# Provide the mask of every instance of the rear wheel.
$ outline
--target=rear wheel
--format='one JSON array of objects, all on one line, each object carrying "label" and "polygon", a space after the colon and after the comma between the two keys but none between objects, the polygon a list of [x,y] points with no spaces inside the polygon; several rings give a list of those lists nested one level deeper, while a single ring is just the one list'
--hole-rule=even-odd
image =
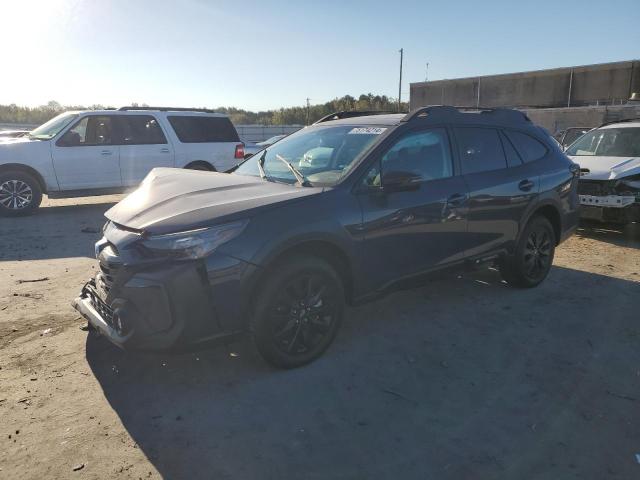
[{"label": "rear wheel", "polygon": [[504,280],[511,285],[523,288],[535,287],[545,279],[549,272],[553,262],[556,242],[554,230],[549,221],[545,217],[536,216],[528,222],[519,240],[513,255],[503,259],[500,265],[500,271]]},{"label": "rear wheel", "polygon": [[269,363],[280,368],[293,368],[309,363],[321,355],[332,342],[341,324],[344,306],[344,293],[342,283],[338,275],[326,262],[312,257],[296,256],[277,266],[258,294],[250,326],[257,349],[263,358]]},{"label": "rear wheel", "polygon": [[0,215],[7,216],[14,216],[27,215],[33,212],[40,205],[42,198],[42,191],[38,181],[31,175],[25,172],[19,171],[9,171],[0,173]]},{"label": "rear wheel", "polygon": [[205,171],[215,171],[215,169],[209,164],[205,162],[199,161],[198,162],[194,162],[190,164],[185,167],[187,169]]}]

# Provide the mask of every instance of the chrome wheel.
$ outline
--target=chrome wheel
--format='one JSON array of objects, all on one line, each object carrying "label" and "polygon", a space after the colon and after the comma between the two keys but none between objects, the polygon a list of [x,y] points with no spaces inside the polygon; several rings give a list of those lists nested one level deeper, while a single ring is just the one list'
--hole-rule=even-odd
[{"label": "chrome wheel", "polygon": [[11,210],[20,210],[30,206],[33,200],[33,191],[30,185],[21,180],[11,179],[12,180],[7,180],[0,185],[0,205]]}]

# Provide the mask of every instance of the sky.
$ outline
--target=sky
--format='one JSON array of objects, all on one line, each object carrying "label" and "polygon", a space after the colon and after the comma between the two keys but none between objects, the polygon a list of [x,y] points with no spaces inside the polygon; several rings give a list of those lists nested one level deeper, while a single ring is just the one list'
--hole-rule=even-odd
[{"label": "sky", "polygon": [[348,94],[355,96],[368,92],[398,98],[399,48],[404,48],[402,95],[408,101],[410,82],[425,81],[427,66],[429,80],[494,74],[640,58],[640,11],[637,0],[610,0],[593,9],[586,1],[539,0],[535,1],[400,1],[299,0],[295,1],[113,0],[0,0],[0,103],[36,106],[55,100],[64,105],[126,105],[132,102],[171,106],[233,106],[250,110],[263,110],[304,104],[308,97],[313,105]]}]

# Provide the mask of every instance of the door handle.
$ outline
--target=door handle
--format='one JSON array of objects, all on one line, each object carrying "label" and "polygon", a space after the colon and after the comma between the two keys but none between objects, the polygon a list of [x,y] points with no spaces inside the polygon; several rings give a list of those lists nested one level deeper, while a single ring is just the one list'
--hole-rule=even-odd
[{"label": "door handle", "polygon": [[459,206],[465,203],[468,197],[466,194],[463,194],[458,193],[451,195],[447,200],[447,204],[450,206]]},{"label": "door handle", "polygon": [[522,180],[518,185],[518,188],[522,191],[526,192],[531,190],[534,186],[534,182],[531,181],[527,179],[524,179],[526,180]]},{"label": "door handle", "polygon": [[101,153],[101,155],[111,155],[114,153],[110,150],[102,150]]},{"label": "door handle", "polygon": [[170,153],[170,152],[169,148],[168,148],[164,147],[166,148],[161,148],[160,151],[162,153]]}]

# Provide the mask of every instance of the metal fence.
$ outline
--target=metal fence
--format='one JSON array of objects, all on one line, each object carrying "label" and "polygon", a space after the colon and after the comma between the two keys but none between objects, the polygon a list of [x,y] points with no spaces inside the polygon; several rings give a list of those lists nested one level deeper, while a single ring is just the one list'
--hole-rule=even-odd
[{"label": "metal fence", "polygon": [[4,123],[0,123],[0,131],[7,130],[23,130],[21,129],[31,130],[37,127],[39,125],[31,124],[16,124]]},{"label": "metal fence", "polygon": [[304,127],[301,125],[235,125],[238,132],[239,136],[243,142],[248,143],[260,142],[276,135],[289,134],[293,133]]}]

